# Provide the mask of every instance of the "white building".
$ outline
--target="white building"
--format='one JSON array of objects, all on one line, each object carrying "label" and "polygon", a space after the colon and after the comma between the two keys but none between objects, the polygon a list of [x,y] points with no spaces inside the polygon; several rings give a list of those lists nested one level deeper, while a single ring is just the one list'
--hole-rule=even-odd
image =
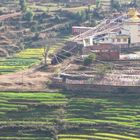
[{"label": "white building", "polygon": [[107,44],[105,43],[116,45],[122,47],[127,47],[140,46],[140,13],[139,13],[134,9],[129,9],[131,10],[127,13],[116,13],[111,15],[113,16],[109,19],[105,19],[98,25],[90,29],[90,27],[73,27],[73,32],[79,32],[78,34],[73,40],[78,42],[83,41],[83,45],[86,47],[87,46],[92,46],[93,44],[100,43]]},{"label": "white building", "polygon": [[121,29],[118,29],[114,31],[115,32],[110,33],[104,38],[97,43],[110,43],[114,45],[118,45],[116,46],[120,45],[118,46],[128,47],[130,39],[129,32],[123,29],[119,30]]},{"label": "white building", "polygon": [[135,15],[129,19],[124,23],[123,28],[129,31],[129,33],[132,45],[133,44],[139,44],[140,42],[140,18],[136,15]]},{"label": "white building", "polygon": [[133,10],[133,14],[131,13],[129,18],[125,20],[120,28],[116,29],[110,33],[107,34],[103,39],[99,40],[99,43],[111,43],[115,45],[119,45],[125,47],[136,46],[140,45],[140,19],[139,14],[136,10],[135,13]]}]

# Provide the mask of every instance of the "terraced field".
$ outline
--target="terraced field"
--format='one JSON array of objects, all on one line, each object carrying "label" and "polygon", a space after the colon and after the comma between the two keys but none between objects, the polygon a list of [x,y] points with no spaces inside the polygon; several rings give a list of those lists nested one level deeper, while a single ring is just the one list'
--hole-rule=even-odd
[{"label": "terraced field", "polygon": [[140,95],[136,94],[115,94],[97,93],[99,94],[93,93],[43,93],[6,93],[0,92],[0,140],[17,140],[21,139],[28,140],[56,140],[54,139],[63,140],[140,140]]},{"label": "terraced field", "polygon": [[[43,54],[44,50],[43,48],[28,48],[21,52],[16,54],[14,57],[12,57],[5,59],[0,59],[0,74],[4,74],[14,72],[28,68],[34,65],[39,63],[43,58]],[[51,48],[53,49],[50,49],[50,53],[54,53],[53,52],[55,48]]]},{"label": "terraced field", "polygon": [[61,108],[62,107],[66,105],[67,100],[63,94],[57,93],[6,93],[0,93],[0,140],[15,140],[19,139],[30,140],[53,140],[55,137],[55,122],[58,118],[59,117],[58,112],[60,112]]},{"label": "terraced field", "polygon": [[30,48],[32,49],[27,49],[19,53],[18,53],[13,57],[5,59],[1,59],[0,62],[0,73],[3,74],[17,71],[22,70],[31,66],[37,63],[39,63],[42,58],[43,54],[42,56],[43,52],[43,48],[35,48],[37,49]]}]

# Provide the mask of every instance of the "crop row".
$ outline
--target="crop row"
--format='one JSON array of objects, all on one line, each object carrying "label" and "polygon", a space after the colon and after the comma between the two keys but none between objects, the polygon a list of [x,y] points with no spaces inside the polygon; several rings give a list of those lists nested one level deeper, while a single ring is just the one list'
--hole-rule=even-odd
[{"label": "crop row", "polygon": [[[77,140],[82,139],[80,140],[97,139],[105,139],[109,140],[109,139],[113,140],[117,139],[136,140],[140,139],[139,131],[140,129],[139,117],[140,111],[140,105],[137,105],[140,101],[139,95],[130,94],[128,95],[124,94],[124,95],[120,94],[112,96],[113,95],[107,96],[109,95],[98,95],[94,93],[89,95],[84,95],[85,96],[83,99],[83,95],[78,94],[76,94],[75,98],[72,98],[67,105],[67,114],[65,118],[63,121],[71,125],[77,126],[83,126],[83,128],[78,128],[81,129],[77,132],[77,134],[80,130],[82,134],[84,132],[90,133],[88,135],[84,136],[78,135],[74,132],[70,130],[65,134],[59,136],[60,140]],[[109,132],[107,133],[100,133],[102,132]],[[130,136],[130,133],[132,133],[132,136]],[[84,128],[88,127],[88,129]],[[96,131],[93,130],[96,129]],[[110,135],[112,134],[113,136]]]},{"label": "crop row", "polygon": [[[42,59],[43,59],[44,48],[30,48],[26,49],[18,53],[12,57],[4,59],[1,59],[0,62],[0,74],[4,74],[14,72],[25,69],[40,62],[41,60]],[[52,48],[51,50],[50,48],[50,53],[53,53],[55,49],[56,48]]]},{"label": "crop row", "polygon": [[84,140],[82,139],[87,140],[92,139],[107,140],[121,140],[119,139],[128,140],[139,140],[139,138],[136,138],[132,136],[128,136],[116,134],[110,133],[95,133],[92,135],[84,135],[80,134],[74,135],[67,134],[66,136],[66,134],[62,134],[58,136],[59,138],[59,140],[81,140],[79,139]]},{"label": "crop row", "polygon": [[0,126],[1,124],[0,133],[0,139],[5,140],[17,140],[21,139],[26,140],[33,140],[31,139],[38,140],[54,140],[55,135],[54,137],[55,130],[54,126],[56,119],[59,119],[59,115],[61,118],[61,112],[63,112],[62,107],[66,105],[67,101],[67,99],[64,94],[58,93],[24,93],[4,92],[0,92]]},{"label": "crop row", "polygon": [[[31,136],[32,139],[37,132],[37,137],[44,138],[51,134],[50,138],[58,137],[59,140],[87,140],[91,139],[108,140],[136,140],[140,139],[140,133],[139,135],[140,128],[140,124],[139,120],[140,114],[140,106],[139,104],[140,100],[139,95],[130,94],[121,96],[123,95],[118,94],[117,96],[107,95],[100,94],[98,95],[94,93],[89,95],[85,93],[85,95],[81,95],[77,93],[73,94],[55,93],[16,93],[12,92],[8,93],[2,92],[0,94],[0,122],[2,130],[0,135],[1,137],[5,136],[4,140],[8,137],[22,137]],[[16,129],[10,129],[11,127]],[[8,129],[8,132],[4,129]]]},{"label": "crop row", "polygon": [[0,73],[3,74],[17,71],[22,70],[31,66],[34,64],[39,63],[40,59],[42,58],[43,50],[42,48],[38,49],[27,49],[23,51],[18,53],[14,56],[10,58],[4,59],[3,58],[0,62]]}]

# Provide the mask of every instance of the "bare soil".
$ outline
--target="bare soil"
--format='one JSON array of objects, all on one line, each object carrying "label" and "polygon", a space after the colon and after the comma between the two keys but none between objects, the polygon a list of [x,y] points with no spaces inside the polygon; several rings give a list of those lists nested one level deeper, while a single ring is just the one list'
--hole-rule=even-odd
[{"label": "bare soil", "polygon": [[30,69],[23,71],[10,74],[0,75],[0,91],[47,91],[48,89],[47,84],[51,77],[52,77],[53,73],[54,70],[55,72],[55,67],[51,67],[46,70],[46,72],[43,68],[43,71],[35,69],[35,68]]}]

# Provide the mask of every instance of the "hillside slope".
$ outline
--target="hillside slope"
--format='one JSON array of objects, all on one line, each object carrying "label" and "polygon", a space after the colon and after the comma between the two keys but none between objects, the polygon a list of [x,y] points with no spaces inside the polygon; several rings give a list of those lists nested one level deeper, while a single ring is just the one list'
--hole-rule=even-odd
[{"label": "hillside slope", "polygon": [[119,140],[140,140],[140,125],[139,121],[140,111],[140,107],[139,103],[140,101],[139,94],[125,94],[121,93],[117,94],[101,93],[68,93],[26,93],[17,92],[19,93],[7,92],[8,93],[0,92],[0,102],[1,106],[0,111],[0,139],[5,140],[55,140]]}]

